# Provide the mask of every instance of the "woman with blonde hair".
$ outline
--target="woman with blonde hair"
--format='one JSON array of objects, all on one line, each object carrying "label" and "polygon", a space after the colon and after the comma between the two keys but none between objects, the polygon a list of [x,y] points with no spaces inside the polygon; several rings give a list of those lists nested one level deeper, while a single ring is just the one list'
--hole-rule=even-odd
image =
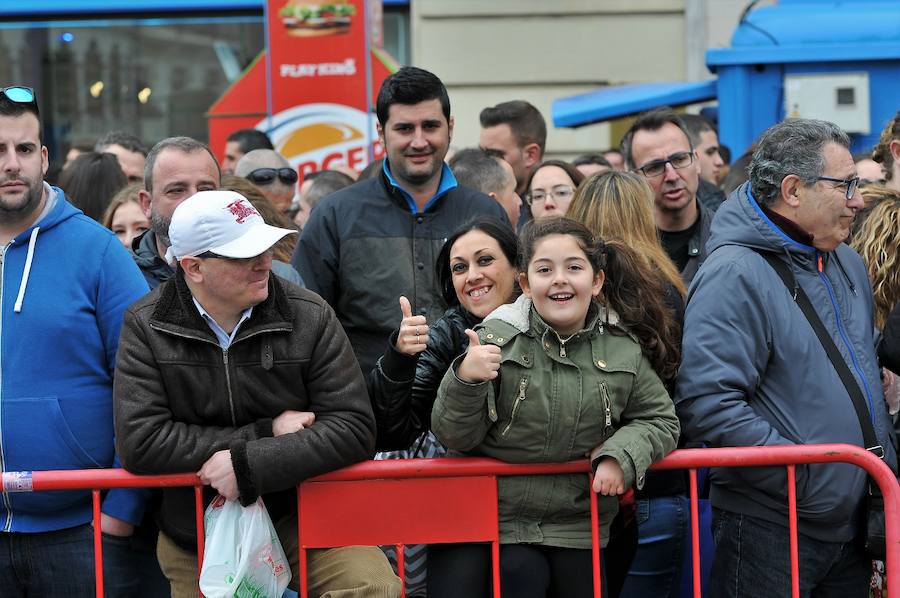
[{"label": "woman with blonde hair", "polygon": [[580,185],[568,209],[567,216],[583,223],[594,235],[604,239],[616,238],[622,240],[646,259],[683,298],[686,294],[686,288],[675,265],[665,252],[659,239],[653,214],[653,192],[642,177],[628,172],[609,171],[592,175]]},{"label": "woman with blonde hair", "polygon": [[[659,238],[653,214],[653,191],[641,176],[628,172],[608,171],[590,176],[578,188],[567,211],[567,216],[581,222],[598,238],[621,240],[646,262],[660,277],[667,294],[664,301],[674,313],[674,334],[679,348],[684,311],[685,285],[674,262],[667,256]],[[647,472],[644,487],[635,493],[638,531],[637,549],[620,594],[623,598],[653,596],[674,598],[679,596],[682,567],[687,547],[687,523],[689,519],[686,476],[682,471]],[[674,389],[674,376],[664,381],[670,396]]]}]

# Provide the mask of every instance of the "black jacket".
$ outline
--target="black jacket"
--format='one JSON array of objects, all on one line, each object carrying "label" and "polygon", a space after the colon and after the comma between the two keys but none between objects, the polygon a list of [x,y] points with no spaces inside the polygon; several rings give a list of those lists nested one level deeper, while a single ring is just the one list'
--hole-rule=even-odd
[{"label": "black jacket", "polygon": [[[307,478],[369,458],[374,444],[374,421],[362,377],[345,336],[329,306],[312,293],[270,277],[268,299],[254,307],[251,317],[243,324],[230,347],[224,351],[197,310],[181,273],[127,309],[120,339],[114,384],[116,447],[126,470],[142,475],[196,471],[217,451],[230,450],[242,502],[247,505],[262,494],[274,521],[297,506],[293,486]],[[192,488],[164,488],[159,527],[178,544],[189,550],[195,547],[194,504]],[[273,437],[273,419],[286,410],[311,411],[317,416],[314,425],[296,433]],[[216,493],[207,491],[207,501]]]},{"label": "black jacket", "polygon": [[681,276],[684,281],[686,286],[689,286],[693,278],[708,255],[706,244],[709,237],[712,221],[716,213],[712,210],[707,208],[698,200],[697,206],[699,213],[700,225],[689,241],[688,251],[689,255],[688,261],[684,268],[681,272]]},{"label": "black jacket", "polygon": [[505,211],[492,199],[470,188],[455,186],[444,193],[422,213],[412,213],[404,195],[381,174],[328,195],[312,213],[295,249],[293,263],[310,289],[318,294],[332,306],[349,338],[363,372],[369,372],[383,352],[385,342],[399,325],[401,318],[398,296],[403,295],[409,299],[415,314],[425,315],[429,322],[436,322],[446,309],[436,278],[434,265],[438,254],[446,239],[461,226],[478,216],[490,216],[509,223]]},{"label": "black jacket", "polygon": [[447,310],[442,318],[429,328],[428,348],[416,358],[397,352],[394,346],[396,330],[387,350],[368,375],[367,383],[377,426],[377,450],[402,450],[410,447],[418,436],[430,428],[431,413],[439,385],[454,358],[466,351],[469,342],[464,330],[473,327],[482,320],[457,305]]}]

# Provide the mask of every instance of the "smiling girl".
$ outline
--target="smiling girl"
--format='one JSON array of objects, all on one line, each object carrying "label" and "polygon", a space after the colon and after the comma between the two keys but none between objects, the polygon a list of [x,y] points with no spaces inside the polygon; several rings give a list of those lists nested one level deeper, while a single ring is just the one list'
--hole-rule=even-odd
[{"label": "smiling girl", "polygon": [[[590,452],[595,474],[592,491],[599,493],[601,543],[605,547],[618,504],[616,497],[633,485],[641,488],[647,468],[674,448],[680,431],[673,405],[657,373],[673,370],[677,361],[671,312],[663,305],[659,278],[626,246],[617,242],[597,242],[583,225],[567,218],[548,218],[528,223],[520,239],[519,282],[524,294],[513,304],[498,309],[467,334],[471,340],[467,352],[455,360],[440,386],[432,414],[432,431],[448,448],[468,454],[494,457],[511,463],[562,462],[577,459]],[[498,479],[502,595],[511,597],[592,596],[588,479],[583,474],[568,475],[507,477]]]}]

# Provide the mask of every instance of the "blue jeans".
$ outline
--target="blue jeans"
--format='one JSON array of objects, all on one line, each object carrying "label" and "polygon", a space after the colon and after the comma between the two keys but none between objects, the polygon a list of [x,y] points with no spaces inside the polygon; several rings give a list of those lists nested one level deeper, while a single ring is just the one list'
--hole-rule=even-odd
[{"label": "blue jeans", "polygon": [[688,533],[690,516],[689,499],[685,496],[669,496],[636,500],[636,520],[638,527],[638,548],[620,596],[624,598],[639,598],[651,596],[661,598],[677,598],[680,593],[680,582],[684,558],[689,548],[689,537]]},{"label": "blue jeans", "polygon": [[[4,598],[59,596],[67,598],[93,598],[95,594],[93,540],[93,528],[88,524],[72,528],[42,533],[0,533],[0,586]],[[104,563],[104,594],[110,598],[144,596],[139,579],[128,565],[129,539],[103,535]]]},{"label": "blue jeans", "polygon": [[[791,596],[790,548],[788,528],[756,518],[714,508],[713,531],[716,549],[709,586],[709,596],[713,598],[763,596],[775,598]],[[871,575],[871,560],[865,555],[860,542],[826,542],[798,535],[800,597],[818,598],[867,598],[869,579]]]}]

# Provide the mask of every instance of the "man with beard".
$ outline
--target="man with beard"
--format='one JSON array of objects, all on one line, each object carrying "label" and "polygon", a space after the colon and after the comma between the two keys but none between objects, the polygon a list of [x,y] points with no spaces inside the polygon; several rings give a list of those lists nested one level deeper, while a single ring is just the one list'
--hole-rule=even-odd
[{"label": "man with beard", "polygon": [[309,288],[319,294],[332,306],[349,337],[364,373],[372,369],[401,318],[398,296],[407,296],[415,314],[423,315],[432,323],[445,311],[433,264],[442,244],[458,227],[477,215],[489,215],[508,223],[505,212],[497,203],[477,191],[459,186],[450,168],[444,164],[453,129],[449,98],[442,82],[431,72],[406,66],[385,80],[377,98],[378,133],[387,153],[380,175],[358,182],[325,198],[311,214],[296,248],[293,262]]},{"label": "man with beard", "polygon": [[[147,291],[146,283],[116,237],[71,205],[60,190],[43,181],[48,167],[48,150],[43,146],[39,113],[33,89],[22,87],[0,87],[0,298],[0,440],[0,453],[5,477],[16,471],[80,469],[114,467],[112,385],[117,346],[125,309]],[[91,493],[83,491],[29,493],[4,493],[0,511],[0,587],[4,596],[50,596],[89,597],[95,595]],[[144,508],[143,494],[128,490],[113,490],[105,495],[99,522],[103,535],[106,593],[111,596],[134,595],[139,589],[127,564],[129,540]],[[30,488],[30,472],[21,483]]]},{"label": "man with beard", "polygon": [[691,143],[688,131],[680,117],[671,108],[663,107],[640,114],[623,139],[622,144],[628,167],[643,176],[654,192],[654,215],[664,249],[678,268],[686,284],[690,283],[706,255],[705,247],[713,214],[702,206],[697,199],[700,173],[699,155]]},{"label": "man with beard", "polygon": [[168,233],[170,221],[176,207],[183,201],[198,192],[218,189],[221,177],[219,166],[211,151],[205,144],[188,137],[171,137],[158,142],[147,155],[144,171],[144,188],[139,194],[141,205],[146,217],[151,220],[151,229],[133,240],[132,247],[138,265],[152,289],[171,278],[175,270],[163,259],[170,244]]}]

